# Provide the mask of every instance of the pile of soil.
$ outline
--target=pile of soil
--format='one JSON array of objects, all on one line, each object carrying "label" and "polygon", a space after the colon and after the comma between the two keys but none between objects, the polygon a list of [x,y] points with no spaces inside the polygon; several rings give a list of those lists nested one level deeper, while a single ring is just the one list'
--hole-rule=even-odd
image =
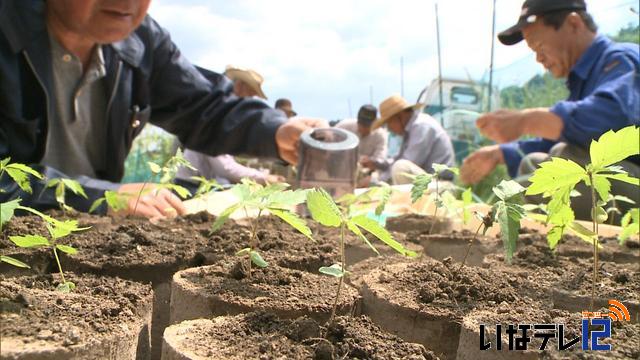
[{"label": "pile of soil", "polygon": [[[214,265],[191,269],[177,273],[174,278],[174,287],[178,286],[189,293],[212,301],[210,307],[215,315],[237,314],[243,312],[260,310],[277,311],[280,316],[293,317],[311,313],[317,318],[328,318],[333,307],[338,284],[337,279],[323,275],[317,275],[297,270],[284,268],[277,265],[270,265],[265,268],[252,267],[251,279],[248,278],[245,260],[230,259],[221,261]],[[343,313],[355,311],[359,296],[356,290],[349,286],[343,284],[338,310]],[[177,292],[172,300],[172,309],[179,305],[174,303],[177,297]]]},{"label": "pile of soil", "polygon": [[150,286],[114,278],[85,275],[77,275],[69,272],[64,275],[66,280],[75,283],[76,289],[69,293],[63,293],[55,290],[59,282],[59,276],[45,275],[6,278],[0,274],[0,324],[0,336],[3,340],[18,339],[26,346],[30,343],[43,345],[68,347],[78,344],[95,343],[99,338],[119,336],[131,337],[131,330],[150,322],[151,314],[152,291]]},{"label": "pile of soil", "polygon": [[406,233],[408,238],[415,238],[421,235],[438,234],[443,234],[451,231],[452,224],[449,218],[441,216],[435,218],[432,216],[416,214],[406,214],[395,217],[389,217],[386,221],[386,228],[390,231]]},{"label": "pile of soil", "polygon": [[171,331],[175,327],[168,328],[167,333],[177,333],[181,339],[173,341],[172,345],[199,357],[213,359],[247,359],[252,358],[267,359],[278,358],[301,359],[437,359],[432,353],[428,352],[420,345],[405,342],[393,335],[386,333],[365,317],[337,317],[333,325],[327,328],[308,317],[301,317],[294,320],[283,320],[270,313],[259,312],[229,317],[223,317],[208,321],[202,320],[182,323],[183,328],[178,331]]},{"label": "pile of soil", "polygon": [[461,308],[455,304],[465,307],[474,307],[479,303],[485,302],[493,304],[511,303],[518,299],[516,291],[512,289],[512,284],[519,280],[515,278],[498,276],[486,269],[472,268],[466,266],[459,270],[460,265],[449,260],[441,262],[430,260],[412,263],[403,268],[386,267],[378,279],[380,283],[387,284],[397,296],[405,297],[406,303],[418,304],[419,306],[442,307],[458,310]]}]

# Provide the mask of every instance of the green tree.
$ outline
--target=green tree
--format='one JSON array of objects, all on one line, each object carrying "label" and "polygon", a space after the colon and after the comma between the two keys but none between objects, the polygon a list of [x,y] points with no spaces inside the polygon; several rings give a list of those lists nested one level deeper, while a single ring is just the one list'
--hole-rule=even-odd
[{"label": "green tree", "polygon": [[617,35],[612,36],[612,40],[619,42],[628,42],[633,43],[640,44],[640,25],[632,26],[634,25],[630,24],[626,27],[620,29]]}]

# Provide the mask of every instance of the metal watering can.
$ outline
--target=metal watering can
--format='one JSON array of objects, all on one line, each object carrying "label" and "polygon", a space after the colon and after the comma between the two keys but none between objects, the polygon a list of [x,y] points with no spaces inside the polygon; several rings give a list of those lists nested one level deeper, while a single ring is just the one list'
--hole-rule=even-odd
[{"label": "metal watering can", "polygon": [[347,193],[353,193],[356,185],[358,160],[358,151],[359,139],[354,133],[338,128],[319,128],[306,130],[301,136],[300,140],[299,157],[296,186],[300,188],[323,188],[336,199]]}]

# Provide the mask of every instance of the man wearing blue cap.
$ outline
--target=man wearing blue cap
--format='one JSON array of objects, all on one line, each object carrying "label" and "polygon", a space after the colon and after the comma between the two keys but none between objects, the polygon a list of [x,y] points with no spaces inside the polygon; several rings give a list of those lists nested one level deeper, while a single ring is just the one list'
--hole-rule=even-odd
[{"label": "man wearing blue cap", "polygon": [[[536,60],[557,78],[566,78],[570,94],[567,100],[561,101],[550,108],[525,109],[520,111],[502,110],[483,115],[477,121],[477,125],[482,134],[500,144],[481,148],[464,160],[460,178],[466,183],[472,184],[481,181],[499,164],[505,163],[512,177],[530,174],[538,164],[551,156],[571,159],[582,164],[589,162],[588,148],[592,141],[611,129],[617,130],[627,126],[640,123],[640,72],[639,48],[637,44],[615,43],[603,35],[597,33],[597,28],[583,0],[526,0],[524,4],[517,24],[499,34],[498,38],[504,45],[513,45],[524,39],[536,55]],[[640,200],[637,185],[615,183],[611,192]],[[621,164],[636,177],[640,174],[640,158],[631,158]],[[577,211],[578,218],[589,218],[588,211]],[[538,138],[517,141],[527,134]]]}]

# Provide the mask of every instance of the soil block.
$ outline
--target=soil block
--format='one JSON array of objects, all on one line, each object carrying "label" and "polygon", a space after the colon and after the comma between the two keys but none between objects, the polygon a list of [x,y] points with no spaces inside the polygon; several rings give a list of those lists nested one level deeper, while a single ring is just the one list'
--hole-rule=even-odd
[{"label": "soil block", "polygon": [[430,216],[415,214],[407,214],[399,216],[386,218],[386,227],[389,231],[393,231],[405,233],[412,235],[414,237],[425,234],[445,234],[451,232],[452,228],[452,223],[451,218],[439,216],[435,218],[435,224],[434,221],[434,217]]},{"label": "soil block", "polygon": [[[451,258],[457,262],[462,262],[469,246],[469,244],[474,238],[474,234],[468,231],[458,232],[455,231],[449,234],[421,235],[406,240],[410,243],[416,243],[422,246],[424,254],[434,259],[441,261],[446,258]],[[502,251],[503,247],[502,240],[492,237],[482,236],[480,233],[475,239],[469,251],[465,264],[471,266],[481,266],[486,255]]]},{"label": "soil block", "polygon": [[212,320],[204,319],[187,321],[166,328],[164,337],[163,360],[238,359],[415,359],[438,359],[421,345],[405,342],[397,337],[385,332],[365,317],[339,317],[327,328],[308,317],[300,317],[296,319],[280,319],[274,314],[259,312],[233,316],[218,317]]},{"label": "soil block", "polygon": [[152,293],[151,286],[110,277],[97,277],[90,275],[78,275],[68,272],[65,276],[67,280],[75,283],[76,287],[71,293],[65,293],[55,290],[59,280],[59,276],[41,275],[6,278],[0,275],[0,311],[2,359],[150,359],[150,332],[152,305]]},{"label": "soil block", "polygon": [[[326,321],[330,316],[335,299],[338,283],[336,278],[323,275],[317,275],[272,264],[265,268],[252,268],[252,279],[247,278],[246,261],[243,259],[231,259],[214,265],[190,269],[176,273],[173,278],[171,305],[171,323],[174,324],[184,320],[223,315],[231,315],[260,310],[272,312],[283,318],[294,318],[305,315],[309,316],[319,321]],[[348,284],[343,284],[337,310],[339,314],[359,313],[359,293]]]},{"label": "soil block", "polygon": [[466,267],[460,269],[459,264],[447,258],[442,262],[426,259],[420,262],[404,263],[384,266],[364,276],[362,291],[363,301],[363,313],[369,316],[384,329],[398,335],[406,341],[419,343],[443,357],[449,359],[454,359],[457,351],[461,320],[464,315],[473,309],[491,306],[504,302],[511,303],[522,299],[512,286],[518,279],[502,275],[498,276],[486,269]]}]

